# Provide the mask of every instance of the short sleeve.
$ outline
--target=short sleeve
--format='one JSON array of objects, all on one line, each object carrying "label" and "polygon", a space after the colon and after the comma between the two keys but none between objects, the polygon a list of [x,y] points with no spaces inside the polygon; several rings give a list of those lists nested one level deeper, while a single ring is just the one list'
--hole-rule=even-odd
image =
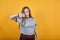
[{"label": "short sleeve", "polygon": [[37,19],[34,19],[35,27],[37,25],[36,20]]},{"label": "short sleeve", "polygon": [[18,16],[16,19],[16,22],[21,23],[22,19],[21,20]]}]

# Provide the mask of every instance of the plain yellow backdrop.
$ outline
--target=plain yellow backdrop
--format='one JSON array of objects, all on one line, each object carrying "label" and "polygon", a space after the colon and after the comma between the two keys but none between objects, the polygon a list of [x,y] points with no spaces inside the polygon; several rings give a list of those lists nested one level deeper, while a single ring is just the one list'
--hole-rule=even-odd
[{"label": "plain yellow backdrop", "polygon": [[10,19],[9,16],[13,14],[20,13],[21,13],[21,11],[24,6],[28,6],[31,10],[32,16],[36,18],[37,24],[36,29],[37,27],[39,40],[60,40],[60,0],[0,0],[0,39],[4,38],[2,39],[6,40],[4,39],[9,40],[18,40],[19,38],[19,34],[20,36],[19,31],[18,23]]}]

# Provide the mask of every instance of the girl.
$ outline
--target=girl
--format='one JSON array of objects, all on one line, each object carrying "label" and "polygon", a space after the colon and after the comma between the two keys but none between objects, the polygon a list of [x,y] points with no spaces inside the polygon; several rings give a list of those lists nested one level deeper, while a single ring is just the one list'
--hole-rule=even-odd
[{"label": "girl", "polygon": [[35,40],[35,34],[38,39],[36,28],[36,23],[35,19],[31,16],[31,13],[29,8],[25,6],[26,7],[23,7],[21,14],[17,13],[19,14],[15,14],[9,17],[13,20],[14,20],[20,24],[19,28],[20,26],[20,35],[21,33],[20,38],[19,40]]}]

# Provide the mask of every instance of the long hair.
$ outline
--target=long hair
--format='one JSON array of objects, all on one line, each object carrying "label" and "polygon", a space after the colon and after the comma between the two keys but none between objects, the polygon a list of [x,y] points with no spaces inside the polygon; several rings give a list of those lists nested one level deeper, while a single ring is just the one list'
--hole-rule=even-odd
[{"label": "long hair", "polygon": [[[32,18],[31,12],[29,8],[30,7],[25,6],[24,8],[23,6],[21,13],[24,13],[24,10],[27,9],[29,10],[29,18]],[[25,25],[26,21],[26,15],[25,18],[22,18],[22,23],[24,23]]]}]

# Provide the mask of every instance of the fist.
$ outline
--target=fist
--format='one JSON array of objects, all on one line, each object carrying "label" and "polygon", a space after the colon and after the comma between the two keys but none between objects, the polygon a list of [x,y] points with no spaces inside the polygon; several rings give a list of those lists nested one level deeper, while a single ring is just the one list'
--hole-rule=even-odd
[{"label": "fist", "polygon": [[25,15],[26,14],[22,13],[22,17],[25,17]]},{"label": "fist", "polygon": [[20,13],[19,16],[20,18],[25,17],[25,14],[24,13]]}]

